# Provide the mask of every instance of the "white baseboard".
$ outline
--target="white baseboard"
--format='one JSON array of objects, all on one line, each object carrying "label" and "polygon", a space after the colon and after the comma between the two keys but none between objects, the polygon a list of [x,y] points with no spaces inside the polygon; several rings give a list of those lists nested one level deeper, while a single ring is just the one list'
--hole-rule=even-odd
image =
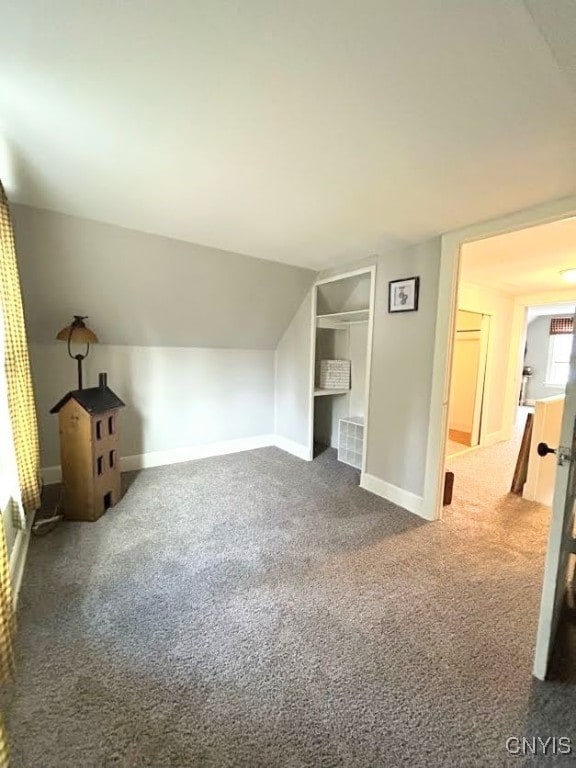
[{"label": "white baseboard", "polygon": [[491,433],[487,433],[485,437],[480,442],[481,447],[486,447],[491,446],[506,439],[506,436],[504,430],[501,430],[496,432]]},{"label": "white baseboard", "polygon": [[[311,456],[308,447],[278,435],[267,434],[249,437],[203,444],[190,447],[125,456],[120,458],[120,465],[121,471],[128,471],[166,465],[239,452],[265,447],[275,446],[304,460],[310,460]],[[42,478],[45,485],[55,484],[61,482],[61,469],[59,465],[42,468]]]},{"label": "white baseboard", "polygon": [[33,515],[29,515],[27,521],[25,530],[19,530],[15,539],[10,556],[9,564],[10,570],[12,593],[12,597],[14,610],[16,610],[23,577],[31,534],[31,527],[33,520]]},{"label": "white baseboard", "polygon": [[361,475],[360,486],[366,490],[396,504],[404,509],[428,520],[432,519],[425,513],[424,498],[409,491],[382,480],[370,474],[363,472]]},{"label": "white baseboard", "polygon": [[299,458],[310,462],[312,459],[311,451],[307,445],[301,444],[279,435],[275,435],[275,445],[279,448]]},{"label": "white baseboard", "polygon": [[185,448],[175,449],[121,457],[120,462],[121,471],[135,470],[184,462],[256,449],[275,445],[275,435],[269,434],[203,444]]},{"label": "white baseboard", "polygon": [[61,480],[61,469],[60,465],[55,465],[41,468],[41,475],[42,481],[44,485],[50,485],[59,483]]}]

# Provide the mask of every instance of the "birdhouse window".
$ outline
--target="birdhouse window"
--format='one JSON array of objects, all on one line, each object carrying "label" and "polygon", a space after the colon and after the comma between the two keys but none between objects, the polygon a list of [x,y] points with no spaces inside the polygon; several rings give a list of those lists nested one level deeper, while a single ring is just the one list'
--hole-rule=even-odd
[{"label": "birdhouse window", "polygon": [[112,415],[108,417],[108,431],[109,435],[113,435],[115,432],[115,419],[114,415]]},{"label": "birdhouse window", "polygon": [[97,419],[96,424],[96,439],[99,440],[102,438],[102,421]]},{"label": "birdhouse window", "polygon": [[97,459],[97,466],[96,464],[97,471],[97,475],[102,475],[103,473],[103,468],[104,464],[103,460],[103,456],[99,456]]},{"label": "birdhouse window", "polygon": [[116,451],[112,449],[109,453],[109,465],[112,470],[115,466],[116,462]]}]

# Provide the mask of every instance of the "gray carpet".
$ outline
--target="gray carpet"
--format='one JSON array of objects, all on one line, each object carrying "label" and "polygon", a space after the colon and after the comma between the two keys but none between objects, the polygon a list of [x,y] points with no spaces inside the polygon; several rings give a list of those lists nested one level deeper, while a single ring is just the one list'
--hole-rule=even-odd
[{"label": "gray carpet", "polygon": [[[576,687],[562,682],[537,683],[530,677],[548,516],[543,508],[476,510],[475,515],[453,508],[442,523],[429,524],[357,487],[358,472],[337,462],[330,450],[308,464],[273,448],[143,471],[135,477],[123,501],[96,523],[64,523],[48,537],[33,539],[19,608],[18,683],[7,704],[15,768],[88,768],[106,766],[242,766],[248,768],[315,766],[523,766],[523,758],[506,756],[507,736],[575,736]],[[546,757],[545,766],[561,762]]]}]

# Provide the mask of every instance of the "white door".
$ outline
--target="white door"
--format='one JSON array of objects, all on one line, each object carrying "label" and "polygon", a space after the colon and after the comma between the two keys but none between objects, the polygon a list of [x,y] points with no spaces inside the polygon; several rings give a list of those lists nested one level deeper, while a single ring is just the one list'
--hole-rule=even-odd
[{"label": "white door", "polygon": [[[576,496],[576,359],[576,337],[575,333],[570,364],[569,382],[567,386],[562,423],[560,446],[550,446],[557,449],[557,455],[549,454],[546,460],[558,462],[545,569],[533,672],[534,676],[542,680],[546,677],[570,572],[571,558],[570,549],[574,534],[574,512]],[[570,456],[563,458],[563,450]]]},{"label": "white door", "polygon": [[449,429],[452,433],[452,438],[471,446],[477,446],[480,441],[480,434],[488,349],[489,316],[458,310],[457,330],[455,336],[449,404]]},{"label": "white door", "polygon": [[472,429],[472,435],[471,446],[477,446],[480,442],[486,378],[489,336],[490,320],[490,315],[482,315],[480,338],[479,361],[474,404],[474,413]]}]

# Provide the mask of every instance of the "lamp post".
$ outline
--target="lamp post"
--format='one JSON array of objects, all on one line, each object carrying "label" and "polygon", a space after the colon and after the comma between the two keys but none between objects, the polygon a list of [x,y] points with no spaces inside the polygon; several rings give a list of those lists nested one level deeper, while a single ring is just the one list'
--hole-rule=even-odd
[{"label": "lamp post", "polygon": [[[66,341],[69,356],[77,361],[78,385],[78,390],[83,390],[83,378],[82,363],[89,354],[90,344],[98,343],[98,339],[96,335],[92,330],[88,328],[84,322],[87,316],[82,316],[74,315],[73,322],[61,330],[57,335],[57,340]],[[86,348],[84,354],[79,353],[74,355],[71,348],[72,343],[86,344]]]}]

